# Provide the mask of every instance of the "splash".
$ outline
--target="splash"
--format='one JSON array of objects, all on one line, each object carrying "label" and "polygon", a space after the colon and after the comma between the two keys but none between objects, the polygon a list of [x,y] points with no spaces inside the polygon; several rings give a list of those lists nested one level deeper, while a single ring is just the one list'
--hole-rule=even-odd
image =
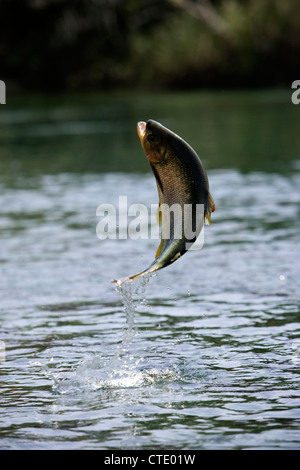
[{"label": "splash", "polygon": [[121,347],[124,348],[130,344],[137,333],[134,328],[134,319],[137,308],[141,305],[146,303],[146,287],[149,282],[151,275],[147,275],[142,278],[136,284],[131,281],[122,282],[118,281],[116,285],[116,291],[120,293],[122,298],[125,313],[126,317],[126,328],[123,340],[122,339]]},{"label": "splash", "polygon": [[136,346],[133,341],[137,334],[135,327],[135,315],[139,307],[146,302],[146,288],[151,276],[147,276],[136,282],[125,282],[117,284],[116,289],[121,295],[126,324],[121,342],[111,349],[102,349],[100,353],[85,356],[71,371],[61,371],[43,366],[43,373],[53,381],[53,389],[61,395],[74,395],[74,393],[101,390],[117,390],[136,389],[154,386],[158,383],[171,383],[181,379],[180,371],[174,364],[168,366],[160,361],[160,355],[153,357],[153,350],[150,355],[137,353]]},{"label": "splash", "polygon": [[[63,380],[56,384],[55,390],[61,395],[74,395],[74,392],[90,392],[102,390],[119,391],[125,391],[129,389],[139,389],[145,387],[151,387],[161,383],[173,383],[181,380],[180,371],[175,367],[167,367],[161,368],[153,367],[149,367],[146,360],[142,357],[138,359],[132,356],[105,358],[101,356],[95,356],[83,359],[72,375],[68,379]],[[129,397],[127,393],[124,397],[127,401]]]},{"label": "splash", "polygon": [[59,381],[56,380],[54,387],[60,394],[71,393],[75,390],[123,389],[140,387],[146,385],[150,385],[164,378],[168,380],[174,379],[174,375],[173,371],[167,368],[162,371],[156,368],[150,367],[148,361],[139,355],[134,354],[130,351],[134,338],[138,335],[135,326],[135,315],[139,307],[146,303],[146,288],[151,276],[146,276],[135,282],[128,281],[116,284],[116,291],[120,293],[125,314],[126,323],[121,342],[114,351],[103,351],[99,354],[94,355],[84,358],[71,374]]}]

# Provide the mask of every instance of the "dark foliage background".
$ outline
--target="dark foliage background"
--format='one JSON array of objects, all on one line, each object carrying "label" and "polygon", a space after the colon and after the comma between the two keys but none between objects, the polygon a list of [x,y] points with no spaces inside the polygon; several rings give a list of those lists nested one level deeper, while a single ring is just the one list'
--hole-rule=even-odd
[{"label": "dark foliage background", "polygon": [[174,89],[273,86],[284,86],[299,78],[300,34],[300,13],[299,0],[134,0],[0,0],[0,77],[14,90],[44,91],[83,91],[121,88],[154,90],[159,89]]}]

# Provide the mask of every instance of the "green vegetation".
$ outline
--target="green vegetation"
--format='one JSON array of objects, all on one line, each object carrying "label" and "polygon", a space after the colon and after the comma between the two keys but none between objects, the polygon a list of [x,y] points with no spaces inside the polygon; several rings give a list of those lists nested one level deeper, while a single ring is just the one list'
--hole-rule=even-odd
[{"label": "green vegetation", "polygon": [[207,87],[212,88],[270,86],[285,86],[298,78],[300,50],[300,13],[299,0],[144,0],[0,0],[1,29],[0,34],[0,78],[16,89],[40,91],[58,91],[97,90],[113,88],[148,89],[181,89]]}]

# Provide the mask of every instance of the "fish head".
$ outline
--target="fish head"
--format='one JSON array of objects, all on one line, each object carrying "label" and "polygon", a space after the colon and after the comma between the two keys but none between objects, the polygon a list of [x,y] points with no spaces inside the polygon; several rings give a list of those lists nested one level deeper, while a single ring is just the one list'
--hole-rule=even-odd
[{"label": "fish head", "polygon": [[142,147],[149,162],[153,164],[158,163],[163,159],[166,153],[167,147],[167,136],[165,132],[166,129],[161,125],[155,121],[151,120],[148,120],[147,123],[142,121],[138,122],[137,126],[137,130],[141,143]]}]

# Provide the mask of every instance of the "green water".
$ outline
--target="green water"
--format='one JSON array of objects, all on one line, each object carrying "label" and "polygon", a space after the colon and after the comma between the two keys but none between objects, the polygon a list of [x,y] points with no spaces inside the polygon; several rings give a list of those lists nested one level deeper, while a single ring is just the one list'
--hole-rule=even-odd
[{"label": "green water", "polygon": [[257,92],[222,92],[150,95],[97,95],[13,98],[12,103],[1,107],[1,174],[29,175],[72,172],[86,173],[111,172],[148,172],[149,168],[147,161],[142,157],[135,129],[138,120],[156,119],[173,129],[194,146],[208,168],[235,168],[242,171],[284,171],[299,155],[300,148],[299,133],[299,106],[293,105],[290,98],[290,91],[263,91]]},{"label": "green water", "polygon": [[[7,104],[0,107],[0,342],[0,449],[299,449],[300,281],[299,215],[300,211],[300,106],[292,105],[290,90],[262,90],[254,92],[209,92],[159,95],[127,94],[7,97]],[[158,240],[99,240],[96,235],[98,205],[102,203],[116,204],[120,195],[128,196],[129,203],[155,204],[158,200],[156,186],[136,133],[136,122],[150,118],[158,120],[188,141],[199,154],[207,170],[216,207],[211,226],[205,229],[205,242],[202,250],[191,252],[144,283],[138,283],[129,290],[117,290],[110,280],[140,271],[152,263]]]}]

